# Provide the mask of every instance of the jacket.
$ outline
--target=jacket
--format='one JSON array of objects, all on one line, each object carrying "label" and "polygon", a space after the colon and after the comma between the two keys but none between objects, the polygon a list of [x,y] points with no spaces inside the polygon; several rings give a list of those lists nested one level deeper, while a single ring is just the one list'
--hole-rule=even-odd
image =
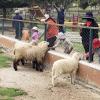
[{"label": "jacket", "polygon": [[[47,29],[46,38],[48,39],[53,37],[57,35],[59,31],[58,26],[55,24],[57,24],[55,20],[53,18],[49,18],[46,20],[47,24]],[[52,24],[52,25],[51,26],[51,24]]]},{"label": "jacket", "polygon": [[12,24],[13,28],[17,29],[16,28],[18,29],[20,26],[21,31],[24,26],[24,23],[20,21],[14,21],[17,20],[23,20],[22,16],[18,14],[17,14],[13,17],[13,21]]}]

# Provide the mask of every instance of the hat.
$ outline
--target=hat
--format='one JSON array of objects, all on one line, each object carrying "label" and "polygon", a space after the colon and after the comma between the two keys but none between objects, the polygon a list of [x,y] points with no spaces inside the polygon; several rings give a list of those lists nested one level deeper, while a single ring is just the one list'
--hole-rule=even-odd
[{"label": "hat", "polygon": [[38,30],[38,28],[37,27],[33,27],[32,30]]},{"label": "hat", "polygon": [[20,13],[20,11],[19,10],[15,10],[15,14]]},{"label": "hat", "polygon": [[92,12],[86,12],[85,16],[81,19],[94,19]]},{"label": "hat", "polygon": [[46,21],[49,17],[49,14],[45,14],[44,17],[45,15]]}]

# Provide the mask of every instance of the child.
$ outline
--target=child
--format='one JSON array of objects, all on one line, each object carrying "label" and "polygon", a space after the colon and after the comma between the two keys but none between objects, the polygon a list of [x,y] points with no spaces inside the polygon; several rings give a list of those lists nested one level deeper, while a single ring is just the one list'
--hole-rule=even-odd
[{"label": "child", "polygon": [[98,55],[99,59],[99,64],[100,62],[100,39],[96,38],[93,40],[93,45],[94,53],[96,53]]},{"label": "child", "polygon": [[38,32],[38,28],[37,27],[33,27],[31,30],[32,34],[32,42],[36,43],[36,45],[39,39],[40,35],[40,33]]},{"label": "child", "polygon": [[30,38],[29,30],[26,28],[24,28],[22,32],[22,40],[28,42]]},{"label": "child", "polygon": [[55,45],[51,48],[54,49],[60,45],[62,43],[63,43],[64,49],[64,53],[70,54],[73,49],[73,45],[71,41],[61,32],[59,32],[57,36],[56,35],[57,39]]}]

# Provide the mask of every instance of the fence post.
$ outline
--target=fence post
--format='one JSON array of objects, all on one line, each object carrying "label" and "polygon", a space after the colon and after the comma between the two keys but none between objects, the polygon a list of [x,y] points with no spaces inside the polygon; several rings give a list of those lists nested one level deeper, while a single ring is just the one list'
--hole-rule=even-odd
[{"label": "fence post", "polygon": [[46,42],[46,36],[47,28],[47,24],[45,24],[45,29],[44,33],[45,31],[44,35],[44,39]]},{"label": "fence post", "polygon": [[2,35],[4,35],[4,17],[2,20]]},{"label": "fence post", "polygon": [[92,47],[93,35],[93,31],[94,30],[90,29],[90,34],[89,38],[90,36],[89,41],[89,63],[93,61],[92,52]]}]

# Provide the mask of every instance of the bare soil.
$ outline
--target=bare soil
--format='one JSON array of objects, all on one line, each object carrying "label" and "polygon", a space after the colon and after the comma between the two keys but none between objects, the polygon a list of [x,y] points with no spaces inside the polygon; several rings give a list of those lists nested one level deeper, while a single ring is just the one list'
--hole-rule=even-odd
[{"label": "bare soil", "polygon": [[100,95],[96,93],[94,93],[89,89],[87,89],[77,84],[73,85],[70,82],[70,78],[66,77],[66,75],[61,76],[58,81],[60,81],[59,82],[58,86],[54,87],[52,87],[51,82],[51,67],[44,70],[44,72],[37,72],[35,69],[31,68],[31,65],[26,65],[25,67],[21,66],[18,67],[18,71],[14,71],[13,67],[0,69],[0,87],[11,87],[23,89],[24,91],[28,93],[28,95],[23,96],[15,97],[15,100],[100,100]]}]

